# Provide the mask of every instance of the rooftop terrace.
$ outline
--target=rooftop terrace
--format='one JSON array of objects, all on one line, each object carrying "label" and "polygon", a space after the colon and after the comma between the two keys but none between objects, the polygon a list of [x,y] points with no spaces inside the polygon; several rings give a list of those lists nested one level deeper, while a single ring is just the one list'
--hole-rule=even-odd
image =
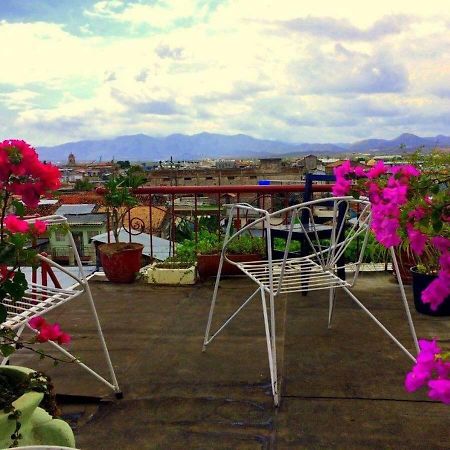
[{"label": "rooftop terrace", "polygon": [[[91,285],[117,376],[124,394],[124,399],[116,400],[105,387],[80,368],[70,364],[61,364],[51,369],[48,361],[37,361],[35,355],[17,353],[12,362],[44,370],[51,375],[58,393],[102,397],[100,402],[87,398],[62,402],[62,412],[74,428],[79,449],[330,449],[448,449],[449,407],[430,401],[424,393],[408,394],[403,387],[403,379],[412,363],[344,293],[338,292],[334,324],[331,330],[327,329],[328,293],[315,291],[303,297],[298,294],[281,296],[277,306],[279,366],[282,396],[280,408],[274,408],[270,388],[268,363],[260,303],[256,301],[247,306],[236,320],[202,353],[202,342],[213,286],[210,281],[190,287],[157,287],[143,284],[123,285],[92,281]],[[355,289],[371,310],[413,351],[413,347],[396,285],[390,273],[362,273]],[[86,300],[79,298],[47,315],[58,322],[73,335],[72,352],[94,368],[107,374]],[[226,317],[238,304],[239,298],[252,290],[252,284],[240,277],[224,281],[216,311],[217,321]],[[427,338],[438,336],[443,347],[450,348],[450,324],[448,319],[422,316],[412,311],[418,335]]]}]

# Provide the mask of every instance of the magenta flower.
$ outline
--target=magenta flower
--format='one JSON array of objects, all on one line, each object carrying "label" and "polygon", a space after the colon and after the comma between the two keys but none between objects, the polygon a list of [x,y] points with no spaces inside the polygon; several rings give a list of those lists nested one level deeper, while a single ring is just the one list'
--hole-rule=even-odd
[{"label": "magenta flower", "polygon": [[429,303],[431,310],[436,311],[439,306],[450,294],[450,272],[443,270],[438,271],[438,277],[432,281],[422,293],[422,297],[421,298],[423,303]]},{"label": "magenta flower", "polygon": [[408,213],[408,217],[417,221],[421,220],[425,215],[426,213],[425,208],[421,207],[418,207],[413,210],[409,212]]},{"label": "magenta flower", "polygon": [[336,176],[336,178],[343,178],[347,175],[351,173],[353,171],[350,160],[346,160],[339,166],[334,168],[334,173]]},{"label": "magenta flower", "polygon": [[45,222],[38,220],[36,220],[33,225],[34,226],[34,230],[38,235],[42,234],[46,231],[47,227],[47,225]]},{"label": "magenta flower", "polygon": [[379,161],[368,171],[367,175],[369,179],[375,179],[382,175],[386,173],[388,169],[387,166],[385,166],[383,161]]},{"label": "magenta flower", "polygon": [[391,202],[397,205],[402,205],[407,202],[407,193],[408,189],[407,186],[399,185],[400,186],[386,187],[383,191],[383,199],[386,201]]},{"label": "magenta flower", "polygon": [[421,171],[414,166],[412,165],[406,164],[408,165],[395,166],[391,169],[393,174],[400,174],[409,178],[409,177],[413,176],[418,177],[421,173]]},{"label": "magenta flower", "polygon": [[44,318],[40,316],[36,316],[29,320],[28,324],[29,324],[31,328],[38,330],[42,327],[42,325],[46,322]]},{"label": "magenta flower", "polygon": [[70,344],[71,340],[71,336],[68,334],[64,332],[61,332],[57,339],[59,345],[61,345]]},{"label": "magenta flower", "polygon": [[28,232],[29,228],[29,224],[23,220],[17,217],[16,215],[10,214],[5,218],[4,223],[6,227],[6,229],[10,231],[12,233],[24,233]]},{"label": "magenta flower", "polygon": [[432,243],[438,250],[442,252],[446,251],[450,251],[450,239],[446,238],[442,236],[436,236],[431,239]]},{"label": "magenta flower", "polygon": [[450,380],[446,379],[438,379],[434,380],[430,380],[428,383],[428,386],[430,389],[428,393],[429,398],[440,401],[448,405],[450,404]]},{"label": "magenta flower", "polygon": [[367,175],[363,167],[359,166],[355,166],[353,170],[355,175],[359,177],[367,177]]},{"label": "magenta flower", "polygon": [[418,256],[422,255],[426,244],[428,240],[428,236],[424,234],[420,231],[415,229],[411,224],[407,224],[407,232],[410,243],[411,248]]},{"label": "magenta flower", "polygon": [[71,336],[62,331],[58,323],[51,324],[47,322],[43,317],[38,316],[33,318],[29,321],[29,325],[34,329],[39,331],[36,336],[37,341],[42,343],[47,342],[50,340],[59,343],[60,345],[69,344],[71,340]]},{"label": "magenta flower", "polygon": [[344,179],[340,179],[333,187],[332,193],[336,196],[344,196],[348,194],[350,192],[351,188],[351,181]]},{"label": "magenta flower", "polygon": [[406,376],[404,385],[406,390],[409,392],[414,392],[426,385],[429,380],[431,373],[425,370],[420,370],[423,369],[419,366],[415,366],[411,372],[409,372]]}]

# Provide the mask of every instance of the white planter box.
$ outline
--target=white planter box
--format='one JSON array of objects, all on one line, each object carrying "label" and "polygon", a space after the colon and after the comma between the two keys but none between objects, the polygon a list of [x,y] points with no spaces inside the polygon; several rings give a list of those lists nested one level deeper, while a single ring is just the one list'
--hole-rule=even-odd
[{"label": "white planter box", "polygon": [[[187,268],[186,267],[180,268],[173,267],[171,268],[164,268],[156,267],[156,264],[152,264],[147,271],[147,279],[148,283],[153,284],[176,285],[190,285],[195,283],[196,279],[196,265],[193,265]],[[175,266],[177,263],[171,263]]]}]

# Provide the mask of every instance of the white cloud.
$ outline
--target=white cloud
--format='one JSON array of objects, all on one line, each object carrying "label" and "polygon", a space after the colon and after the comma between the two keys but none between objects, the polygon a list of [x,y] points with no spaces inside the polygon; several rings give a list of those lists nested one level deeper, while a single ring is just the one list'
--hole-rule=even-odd
[{"label": "white cloud", "polygon": [[159,28],[163,28],[171,25],[176,21],[182,19],[196,17],[197,20],[205,16],[206,12],[206,5],[201,6],[196,0],[172,0],[168,1],[160,1],[149,4],[132,3],[127,5],[122,9],[119,8],[123,6],[123,2],[117,1],[110,2],[106,1],[97,2],[92,8],[85,11],[86,16],[95,16],[110,19],[119,22],[124,22],[134,24],[147,24]]},{"label": "white cloud", "polygon": [[[15,43],[0,47],[0,56],[12,70],[0,70],[0,84],[8,85],[8,90],[0,93],[1,104],[17,118],[8,128],[28,136],[32,129],[39,145],[98,136],[111,136],[136,132],[157,133],[214,131],[227,133],[240,132],[297,141],[351,140],[363,133],[370,135],[401,132],[405,126],[414,126],[426,133],[446,132],[435,115],[449,113],[445,103],[450,91],[450,42],[448,27],[447,1],[433,1],[417,4],[406,0],[367,2],[317,0],[313,2],[230,0],[213,11],[206,10],[206,2],[191,0],[160,1],[140,4],[115,0],[97,2],[85,14],[92,22],[83,25],[84,33],[78,36],[68,33],[63,24],[0,22],[0,41]],[[121,25],[136,30],[142,27],[151,34],[96,35],[96,23]],[[46,99],[45,89],[60,94],[50,108]],[[285,26],[287,22],[302,18],[303,31]],[[321,33],[320,28],[325,24],[335,27]],[[180,27],[175,24],[190,18]]]}]

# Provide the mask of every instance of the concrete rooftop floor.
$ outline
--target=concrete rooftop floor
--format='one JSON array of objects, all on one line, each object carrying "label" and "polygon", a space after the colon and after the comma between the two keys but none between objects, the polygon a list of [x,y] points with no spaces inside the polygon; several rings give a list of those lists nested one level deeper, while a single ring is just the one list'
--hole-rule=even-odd
[{"label": "concrete rooftop floor", "polygon": [[[74,428],[78,449],[130,449],[449,449],[450,408],[427,399],[424,393],[408,394],[403,387],[404,377],[412,363],[343,292],[338,292],[333,328],[327,329],[327,292],[311,292],[306,297],[296,294],[279,297],[277,305],[277,330],[282,399],[279,408],[273,408],[260,300],[256,298],[208,348],[206,353],[200,352],[212,293],[213,280],[190,287],[157,287],[143,284],[119,285],[92,280],[91,286],[118,379],[124,394],[124,399],[116,400],[104,386],[80,368],[71,364],[61,364],[54,368],[48,361],[37,361],[34,355],[18,354],[12,362],[43,370],[51,375],[58,394],[102,397],[100,402],[76,399],[61,405],[62,413]],[[370,309],[409,349],[413,348],[397,286],[389,273],[362,273],[355,291]],[[79,298],[48,315],[49,319],[58,321],[73,337],[72,351],[89,365],[107,374],[86,299]],[[254,286],[243,278],[230,278],[223,281],[217,306],[216,323],[227,316]],[[439,337],[442,347],[450,349],[450,321],[446,318],[427,317],[418,314],[411,308],[419,338]]]}]

